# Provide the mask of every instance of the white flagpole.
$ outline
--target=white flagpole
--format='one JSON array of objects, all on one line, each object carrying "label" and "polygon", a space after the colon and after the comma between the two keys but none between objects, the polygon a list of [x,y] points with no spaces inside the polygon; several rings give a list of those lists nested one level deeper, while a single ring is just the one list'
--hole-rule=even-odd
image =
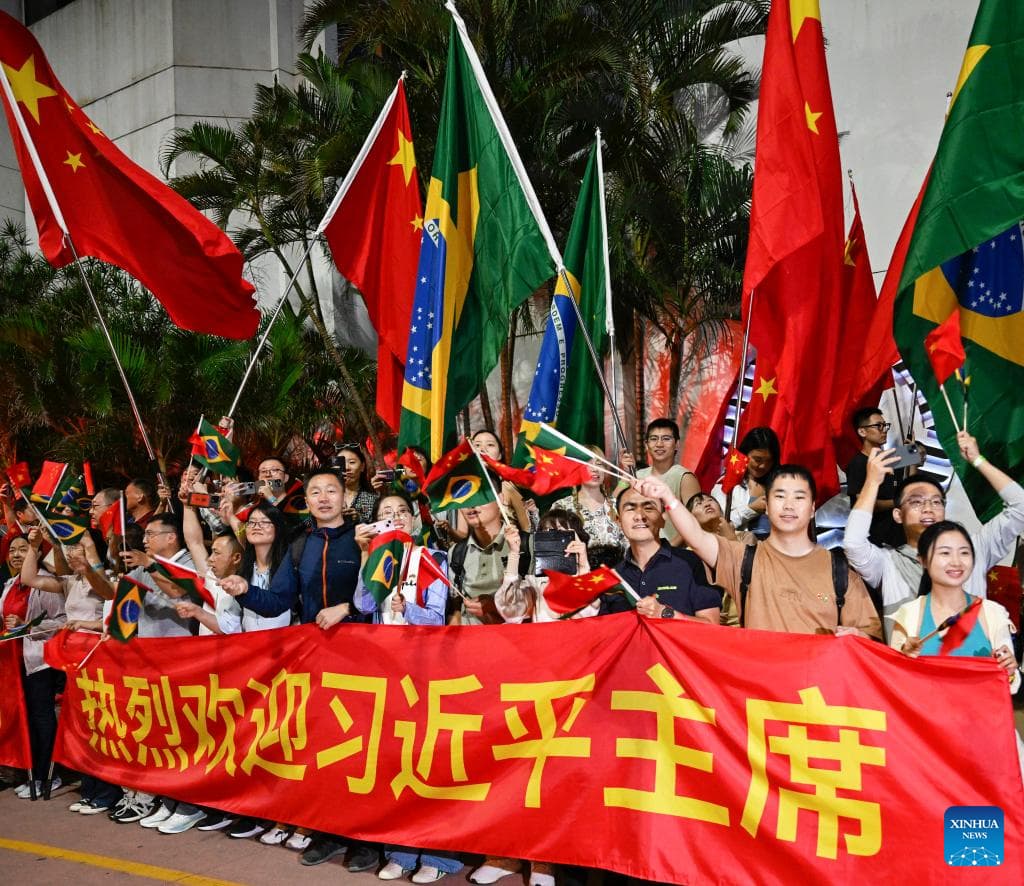
[{"label": "white flagpole", "polygon": [[[615,366],[615,330],[613,314],[608,231],[601,136],[601,131],[598,127],[595,131],[597,169],[599,184],[599,212],[603,252],[602,256],[605,282],[605,328],[609,338],[609,361],[611,373],[611,384],[610,388],[611,398],[610,405],[617,423],[619,419],[616,393],[617,385]],[[616,436],[614,457],[618,456],[621,442]]]},{"label": "white flagpole", "polygon": [[323,232],[333,218],[356,177],[382,128],[396,100],[399,86],[405,80],[405,71],[403,71],[395,87],[389,96],[348,172],[342,182],[323,218],[318,225],[307,248],[298,262],[253,352],[231,405],[226,414],[229,418],[233,416],[256,362],[268,339],[271,330],[285,304],[306,261]]}]

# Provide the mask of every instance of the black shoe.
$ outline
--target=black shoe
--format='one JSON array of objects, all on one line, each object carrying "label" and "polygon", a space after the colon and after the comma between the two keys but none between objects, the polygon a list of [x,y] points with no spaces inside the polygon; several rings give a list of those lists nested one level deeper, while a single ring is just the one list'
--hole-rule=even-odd
[{"label": "black shoe", "polygon": [[236,817],[227,813],[213,812],[207,818],[204,822],[197,826],[197,830],[202,831],[215,831],[230,827],[235,824]]},{"label": "black shoe", "polygon": [[353,873],[363,872],[376,868],[380,863],[380,855],[377,849],[365,845],[354,848],[346,863],[346,868],[348,872]]},{"label": "black shoe", "polygon": [[347,846],[332,840],[319,838],[315,838],[309,847],[303,851],[300,857],[300,863],[306,866],[320,865],[330,859],[347,851]]},{"label": "black shoe", "polygon": [[238,839],[243,839],[252,837],[260,834],[267,830],[267,826],[264,822],[250,818],[242,818],[233,826],[227,832],[230,837]]}]

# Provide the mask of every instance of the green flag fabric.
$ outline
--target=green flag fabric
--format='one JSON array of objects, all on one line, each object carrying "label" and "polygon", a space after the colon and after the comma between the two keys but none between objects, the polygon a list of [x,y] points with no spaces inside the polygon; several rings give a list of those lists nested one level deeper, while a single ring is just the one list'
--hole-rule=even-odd
[{"label": "green flag fabric", "polygon": [[945,386],[960,425],[967,396],[967,430],[977,438],[981,452],[1012,475],[1021,477],[1024,461],[1024,321],[1024,141],[1020,136],[1024,123],[1024,5],[1017,0],[982,0],[930,173],[908,251],[894,310],[894,335],[902,355],[931,405],[938,436],[951,459],[980,518],[988,519],[1000,510],[1003,504],[987,482],[960,457],[953,423],[928,360],[925,345],[926,335],[958,310],[966,355],[965,372],[968,385],[951,379]]},{"label": "green flag fabric", "polygon": [[43,514],[44,518],[61,544],[66,545],[75,544],[83,536],[89,525],[89,516],[80,514],[70,515],[44,510]]},{"label": "green flag fabric", "polygon": [[573,291],[571,297],[562,276],[558,277],[532,386],[523,418],[523,432],[527,434],[540,422],[555,424],[571,438],[604,446],[604,401],[599,378],[585,341],[579,331],[577,316],[569,298],[576,298],[587,331],[600,358],[607,352],[609,339],[606,328],[606,295],[607,277],[605,263],[606,233],[602,210],[602,182],[599,173],[599,145],[596,141],[588,159],[564,253],[566,276]]},{"label": "green flag fabric", "polygon": [[454,508],[469,508],[496,500],[480,460],[474,453],[468,440],[463,439],[460,444],[437,461],[425,480],[425,491],[430,501],[431,509],[441,511]]},{"label": "green flag fabric", "polygon": [[401,582],[402,565],[407,545],[412,545],[412,537],[398,530],[390,530],[375,536],[370,543],[367,550],[367,558],[361,573],[364,584],[379,606]]},{"label": "green flag fabric", "polygon": [[118,641],[126,642],[136,635],[144,601],[147,591],[146,586],[124,576],[118,582],[107,627],[109,635]]},{"label": "green flag fabric", "polygon": [[456,442],[456,416],[481,390],[508,336],[511,313],[553,274],[553,263],[536,201],[521,164],[496,104],[487,105],[492,95],[460,20],[453,14],[446,79],[433,164],[427,196],[405,374],[398,450],[414,445],[423,447],[435,461]]},{"label": "green flag fabric", "polygon": [[192,454],[193,459],[211,471],[232,478],[236,476],[241,454],[238,448],[212,424],[205,419],[201,419],[197,430],[190,440],[193,447]]}]

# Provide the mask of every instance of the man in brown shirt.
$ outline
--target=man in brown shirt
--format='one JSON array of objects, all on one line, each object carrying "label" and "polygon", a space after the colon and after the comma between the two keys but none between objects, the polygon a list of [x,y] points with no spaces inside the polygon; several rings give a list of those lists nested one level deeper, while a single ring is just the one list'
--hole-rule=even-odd
[{"label": "man in brown shirt", "polygon": [[[881,639],[881,623],[861,578],[851,569],[840,618],[833,587],[831,554],[815,542],[810,530],[816,491],[812,475],[800,465],[780,465],[766,487],[767,512],[772,533],[756,547],[746,601],[745,627],[758,629],[802,633],[829,631]],[[715,572],[715,583],[722,587],[740,604],[740,575],[745,545],[707,532],[663,483],[651,477],[641,482],[643,494],[660,500],[684,542]]]}]

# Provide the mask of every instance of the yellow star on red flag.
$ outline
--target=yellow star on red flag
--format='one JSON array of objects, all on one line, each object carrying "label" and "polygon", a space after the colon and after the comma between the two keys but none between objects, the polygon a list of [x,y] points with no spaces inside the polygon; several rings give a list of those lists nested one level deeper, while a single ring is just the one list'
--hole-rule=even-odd
[{"label": "yellow star on red flag", "polygon": [[397,134],[398,138],[398,148],[394,156],[389,160],[387,165],[396,165],[401,166],[403,173],[406,185],[408,185],[416,165],[412,141],[406,138],[403,132],[400,129]]},{"label": "yellow star on red flag", "polygon": [[81,152],[77,153],[73,153],[69,151],[66,151],[68,157],[62,162],[66,165],[69,165],[75,173],[80,168],[86,166],[82,160],[82,156]]},{"label": "yellow star on red flag", "polygon": [[40,123],[39,108],[39,101],[44,98],[57,96],[58,94],[54,89],[36,80],[35,56],[30,55],[21,68],[16,70],[4,63],[3,67],[16,100],[24,105],[37,124]]},{"label": "yellow star on red flag", "polygon": [[766,402],[769,396],[778,394],[780,392],[775,388],[776,376],[768,380],[761,377],[759,386],[755,389],[754,393],[762,396],[764,402]]}]

